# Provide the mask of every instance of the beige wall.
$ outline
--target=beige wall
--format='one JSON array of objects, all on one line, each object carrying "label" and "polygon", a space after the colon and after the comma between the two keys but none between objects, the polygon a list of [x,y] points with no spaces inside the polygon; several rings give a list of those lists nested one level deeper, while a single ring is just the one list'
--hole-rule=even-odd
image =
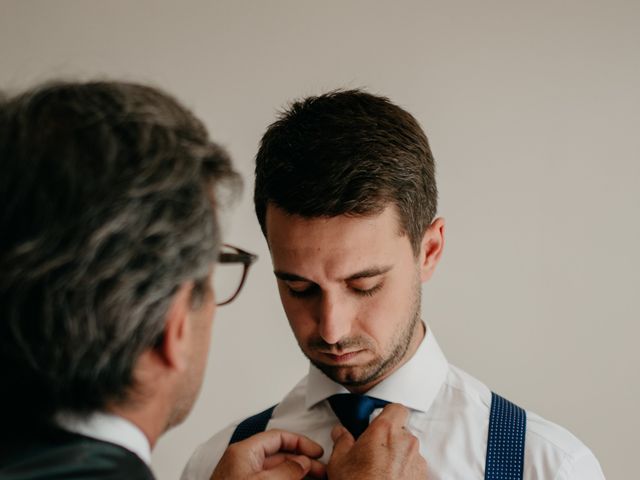
[{"label": "beige wall", "polygon": [[640,174],[640,3],[633,1],[455,1],[451,2],[297,1],[0,1],[0,86],[19,87],[55,76],[108,76],[155,83],[172,91],[205,119],[214,137],[228,147],[249,184],[227,238],[262,255],[239,301],[218,311],[206,384],[191,418],[161,441],[154,454],[154,465],[160,480],[175,479],[194,446],[231,421],[276,402],[307,369],[290,333],[277,298],[267,250],[252,212],[250,201],[252,161],[260,135],[279,107],[292,98],[337,87],[362,86],[391,97],[416,115],[428,133],[438,163],[442,214],[449,221],[446,254],[434,279],[426,285],[423,312],[451,360],[509,398],[569,428],[596,452],[609,479],[635,478],[640,397],[637,340],[640,334],[638,305]]}]

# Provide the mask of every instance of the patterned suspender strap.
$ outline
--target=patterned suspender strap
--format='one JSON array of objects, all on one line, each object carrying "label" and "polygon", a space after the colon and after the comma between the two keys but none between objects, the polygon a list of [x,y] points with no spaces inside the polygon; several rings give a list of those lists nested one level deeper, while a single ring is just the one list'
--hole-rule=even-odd
[{"label": "patterned suspender strap", "polygon": [[492,403],[489,423],[488,442],[485,469],[485,480],[521,480],[523,476],[526,423],[526,411],[496,394],[492,392]]},{"label": "patterned suspender strap", "polygon": [[229,442],[229,445],[243,440],[257,433],[263,432],[265,430],[268,423],[276,406],[276,405],[248,418],[241,422],[236,428]]}]

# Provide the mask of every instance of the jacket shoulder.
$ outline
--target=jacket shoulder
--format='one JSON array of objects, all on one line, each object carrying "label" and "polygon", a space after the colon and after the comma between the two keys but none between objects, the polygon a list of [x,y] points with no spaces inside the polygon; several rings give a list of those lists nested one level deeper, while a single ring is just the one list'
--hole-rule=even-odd
[{"label": "jacket shoulder", "polygon": [[148,466],[135,454],[117,445],[61,430],[52,430],[33,438],[27,442],[14,445],[9,452],[3,455],[0,465],[0,480],[53,479],[99,479],[114,480],[124,478],[139,480],[153,480],[154,476]]}]

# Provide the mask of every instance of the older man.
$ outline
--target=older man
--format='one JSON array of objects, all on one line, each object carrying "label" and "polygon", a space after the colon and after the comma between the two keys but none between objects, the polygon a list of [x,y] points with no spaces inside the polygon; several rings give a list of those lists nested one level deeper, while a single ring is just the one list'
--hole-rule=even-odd
[{"label": "older man", "polygon": [[[243,278],[255,255],[221,243],[217,218],[222,199],[237,190],[240,182],[226,153],[208,138],[204,125],[170,95],[146,86],[115,82],[49,83],[15,96],[0,99],[0,371],[3,386],[0,398],[0,479],[81,478],[151,479],[150,452],[162,433],[181,422],[190,411],[203,378],[215,309],[233,300],[243,285],[227,278]],[[306,475],[324,477],[325,466],[317,461],[324,449],[304,436],[274,429],[229,447],[211,476],[215,479],[299,479]],[[358,463],[363,478],[374,478],[377,465],[390,450],[378,446],[374,456],[366,445],[346,455],[337,455],[332,468],[335,478],[352,478],[349,464]],[[385,412],[378,434],[406,438],[401,429],[407,412],[397,406]],[[217,262],[239,270],[242,275],[223,278],[217,274]],[[422,466],[422,460],[408,452],[404,464]],[[402,451],[402,440],[391,451]]]}]

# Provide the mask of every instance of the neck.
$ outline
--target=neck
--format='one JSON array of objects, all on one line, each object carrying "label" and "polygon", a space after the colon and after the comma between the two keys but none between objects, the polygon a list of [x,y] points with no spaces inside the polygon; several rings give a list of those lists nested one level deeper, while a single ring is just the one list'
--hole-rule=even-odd
[{"label": "neck", "polygon": [[139,428],[145,435],[152,450],[154,448],[159,438],[167,429],[168,420],[170,413],[166,405],[166,402],[156,401],[152,398],[149,398],[144,401],[133,401],[120,405],[110,405],[107,409],[108,412],[121,417],[129,421]]},{"label": "neck", "polygon": [[129,421],[139,428],[147,438],[151,449],[153,449],[161,435],[174,423],[172,418],[175,410],[176,398],[180,390],[177,374],[167,369],[156,350],[150,349],[141,354],[135,366],[133,375],[135,384],[130,390],[125,401],[118,403],[112,403],[107,406],[106,410]]}]

